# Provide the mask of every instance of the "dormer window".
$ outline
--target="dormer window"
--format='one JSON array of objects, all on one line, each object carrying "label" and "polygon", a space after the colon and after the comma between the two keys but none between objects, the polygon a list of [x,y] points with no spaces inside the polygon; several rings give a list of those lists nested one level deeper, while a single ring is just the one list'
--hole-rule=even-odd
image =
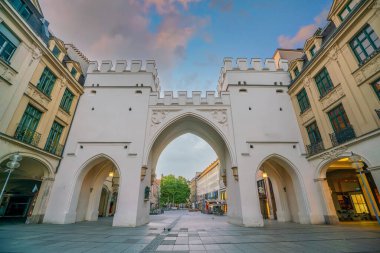
[{"label": "dormer window", "polygon": [[30,9],[29,9],[24,1],[20,0],[9,0],[10,3],[19,14],[20,16],[26,20],[28,20],[32,13]]},{"label": "dormer window", "polygon": [[77,70],[73,67],[71,70],[71,75],[75,78],[76,78],[77,72]]},{"label": "dormer window", "polygon": [[300,72],[298,68],[299,67],[295,67],[293,71],[294,71],[294,73],[295,77],[299,76]]},{"label": "dormer window", "polygon": [[53,55],[57,58],[59,58],[61,52],[59,48],[56,46],[55,45],[52,51]]},{"label": "dormer window", "polygon": [[314,57],[316,53],[317,49],[316,51],[316,47],[314,44],[310,49],[309,51],[312,58],[313,57]]},{"label": "dormer window", "polygon": [[341,18],[341,21],[345,20],[345,19],[354,9],[360,1],[361,0],[350,0],[339,14],[338,13],[340,20]]}]

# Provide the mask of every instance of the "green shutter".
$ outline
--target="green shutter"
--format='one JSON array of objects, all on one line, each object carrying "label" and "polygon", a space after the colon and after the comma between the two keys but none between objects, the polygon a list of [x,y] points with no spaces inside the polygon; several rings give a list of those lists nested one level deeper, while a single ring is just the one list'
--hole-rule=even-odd
[{"label": "green shutter", "polygon": [[54,87],[54,85],[56,81],[56,77],[46,66],[43,72],[37,85],[37,88],[42,92],[49,97],[50,97],[52,91]]},{"label": "green shutter", "polygon": [[59,142],[60,140],[61,135],[63,131],[63,126],[58,123],[54,121],[54,122],[50,131],[47,141],[45,145],[45,150],[49,152],[54,153],[56,152],[57,148],[60,144]]},{"label": "green shutter", "polygon": [[346,128],[350,127],[350,123],[344,109],[342,105],[341,104],[339,105],[330,111],[328,113],[329,118],[333,128],[334,132],[339,132],[346,129]]},{"label": "green shutter", "polygon": [[350,46],[356,57],[361,64],[375,53],[377,52],[380,47],[380,41],[377,35],[374,31],[371,26],[367,24],[350,42]]},{"label": "green shutter", "polygon": [[321,98],[328,94],[334,87],[329,75],[329,74],[326,68],[324,67],[314,78],[317,85],[318,90]]},{"label": "green shutter", "polygon": [[31,143],[41,117],[42,113],[32,106],[28,105],[18,126],[15,137],[18,139],[27,143]]},{"label": "green shutter", "polygon": [[307,94],[305,89],[302,89],[297,95],[297,99],[300,107],[301,113],[302,113],[308,109],[310,108],[310,102],[309,102]]},{"label": "green shutter", "polygon": [[72,92],[68,89],[66,89],[62,98],[60,105],[61,108],[67,112],[69,112],[71,107],[74,96]]}]

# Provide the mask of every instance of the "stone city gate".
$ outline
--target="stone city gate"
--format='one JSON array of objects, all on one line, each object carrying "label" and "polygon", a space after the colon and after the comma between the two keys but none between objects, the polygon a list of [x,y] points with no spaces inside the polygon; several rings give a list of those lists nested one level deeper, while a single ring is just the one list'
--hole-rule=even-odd
[{"label": "stone city gate", "polygon": [[174,96],[172,92],[164,92],[161,98],[158,76],[154,61],[147,61],[143,69],[141,61],[132,61],[129,67],[126,61],[117,61],[114,67],[111,61],[103,61],[99,69],[98,62],[92,62],[88,71],[84,94],[80,100],[61,163],[53,187],[43,222],[64,224],[84,220],[98,220],[98,210],[103,184],[110,172],[118,174],[118,180],[113,185],[118,187],[117,203],[113,222],[113,226],[139,226],[149,222],[149,203],[144,197],[145,188],[151,186],[151,179],[161,152],[173,140],[184,133],[192,133],[204,139],[216,152],[221,162],[221,176],[226,180],[228,200],[228,216],[231,223],[247,226],[264,226],[257,191],[256,176],[259,170],[265,170],[273,179],[273,188],[277,206],[277,216],[279,221],[293,221],[303,223],[324,223],[323,213],[312,170],[304,157],[304,148],[286,88],[290,81],[287,72],[287,62],[281,59],[276,65],[273,59],[267,59],[263,65],[260,59],[252,59],[250,67],[246,59],[237,59],[237,66],[233,66],[232,59],[226,58],[220,74],[217,97],[214,92],[206,92],[206,96],[202,97],[200,92],[179,92]]}]

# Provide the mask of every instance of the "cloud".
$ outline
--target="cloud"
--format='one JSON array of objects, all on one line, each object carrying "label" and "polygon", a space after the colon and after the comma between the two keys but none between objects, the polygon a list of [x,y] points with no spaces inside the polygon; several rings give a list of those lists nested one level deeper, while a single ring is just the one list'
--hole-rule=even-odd
[{"label": "cloud", "polygon": [[171,13],[176,13],[178,12],[178,8],[181,7],[185,10],[188,10],[188,5],[191,3],[195,3],[201,1],[199,0],[144,0],[144,9],[146,10],[153,6],[154,7],[155,7],[158,13],[162,15],[164,14]]},{"label": "cloud", "polygon": [[281,48],[293,48],[303,46],[303,43],[314,34],[316,30],[320,27],[325,25],[327,16],[328,14],[328,10],[324,9],[319,15],[314,18],[314,23],[303,26],[302,26],[294,36],[280,35],[278,38],[278,42]]},{"label": "cloud", "polygon": [[[40,0],[45,15],[49,21],[51,30],[59,37],[65,41],[74,43],[85,55],[94,60],[111,59],[155,59],[159,68],[161,81],[186,55],[188,44],[193,38],[204,35],[203,29],[210,22],[208,17],[194,15],[186,11],[191,3],[199,2],[199,0],[115,0],[111,1],[97,0]],[[159,16],[158,20],[153,20],[151,12]],[[153,24],[157,27],[154,31],[150,28]]]}]

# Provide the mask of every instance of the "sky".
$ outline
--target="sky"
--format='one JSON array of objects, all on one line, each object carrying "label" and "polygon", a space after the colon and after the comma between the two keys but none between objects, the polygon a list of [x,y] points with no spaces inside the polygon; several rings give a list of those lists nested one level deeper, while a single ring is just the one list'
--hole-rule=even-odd
[{"label": "sky", "polygon": [[[224,57],[271,58],[276,48],[298,48],[303,46],[306,39],[310,37],[318,27],[324,27],[332,0],[180,0],[39,0],[46,19],[50,22],[50,30],[58,37],[68,43],[73,43],[91,60],[152,59],[156,61],[162,91],[169,90],[177,91],[181,90],[194,91],[216,90],[217,82]],[[193,177],[196,171],[201,171],[215,159],[216,155],[207,143],[193,135],[184,135],[170,143],[160,157],[157,170],[158,174],[174,173],[189,178]]]}]

